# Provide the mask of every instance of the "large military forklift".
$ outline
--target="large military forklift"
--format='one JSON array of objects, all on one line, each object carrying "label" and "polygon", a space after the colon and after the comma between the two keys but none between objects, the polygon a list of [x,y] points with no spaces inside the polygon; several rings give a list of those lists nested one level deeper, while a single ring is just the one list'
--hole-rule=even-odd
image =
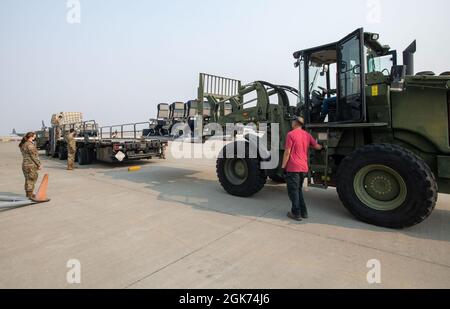
[{"label": "large military forklift", "polygon": [[[205,98],[215,107],[217,123],[266,123],[270,126],[275,123],[280,125],[279,149],[271,149],[269,144],[265,152],[259,147],[255,158],[248,152],[242,157],[228,154],[227,148],[244,143],[248,149],[252,138],[227,145],[217,161],[217,174],[224,189],[232,195],[247,197],[254,195],[264,187],[268,176],[276,180],[282,180],[283,172],[280,167],[268,171],[261,168],[269,152],[279,151],[281,161],[286,135],[290,129],[290,123],[294,117],[303,116],[307,124],[305,128],[325,147],[321,152],[310,152],[308,182],[310,186],[325,189],[335,186],[343,204],[357,219],[370,224],[391,228],[405,228],[418,224],[430,216],[435,207],[439,192],[450,194],[450,74],[446,72],[437,77],[432,71],[414,74],[414,56],[416,45],[414,41],[403,53],[403,65],[397,65],[397,52],[379,43],[379,35],[359,29],[338,42],[299,51],[294,54],[300,77],[297,106],[291,106],[287,93],[296,93],[292,88],[257,82],[242,87],[239,81],[217,78],[226,88],[211,91],[204,83],[205,75],[200,75],[199,102]],[[256,106],[248,107],[243,95],[256,91]],[[223,112],[225,103],[232,104],[232,112],[225,116]]]}]

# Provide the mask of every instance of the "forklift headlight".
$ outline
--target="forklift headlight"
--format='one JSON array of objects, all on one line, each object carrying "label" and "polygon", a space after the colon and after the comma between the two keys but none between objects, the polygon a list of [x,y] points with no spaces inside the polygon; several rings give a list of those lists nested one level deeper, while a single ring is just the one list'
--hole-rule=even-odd
[{"label": "forklift headlight", "polygon": [[377,41],[379,38],[379,34],[372,34],[371,40],[372,39],[373,41]]}]

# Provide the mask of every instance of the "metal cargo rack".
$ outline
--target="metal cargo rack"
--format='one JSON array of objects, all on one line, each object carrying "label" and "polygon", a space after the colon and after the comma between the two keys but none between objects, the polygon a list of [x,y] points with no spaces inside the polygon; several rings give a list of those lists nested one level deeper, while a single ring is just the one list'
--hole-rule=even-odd
[{"label": "metal cargo rack", "polygon": [[61,138],[64,138],[67,133],[72,129],[73,129],[77,132],[79,136],[83,137],[87,137],[89,138],[98,136],[99,126],[96,122],[95,120],[88,120],[90,121],[77,122],[79,123],[66,124],[61,126],[62,130],[62,134]]},{"label": "metal cargo rack", "polygon": [[113,141],[128,140],[150,140],[155,138],[150,136],[148,132],[152,129],[152,122],[140,122],[138,123],[132,123],[116,125],[101,127],[99,131],[99,141],[104,142]]}]

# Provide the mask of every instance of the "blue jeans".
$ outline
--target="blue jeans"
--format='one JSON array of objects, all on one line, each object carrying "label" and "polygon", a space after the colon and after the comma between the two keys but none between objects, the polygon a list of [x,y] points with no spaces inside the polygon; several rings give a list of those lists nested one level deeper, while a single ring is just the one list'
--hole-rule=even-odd
[{"label": "blue jeans", "polygon": [[337,103],[337,97],[331,97],[333,98],[324,99],[322,107],[321,116],[325,118],[328,115],[330,106],[335,106]]},{"label": "blue jeans", "polygon": [[306,174],[304,173],[289,173],[289,171],[286,175],[286,179],[289,197],[292,203],[292,215],[299,216],[307,213],[307,208],[304,199],[302,190],[304,181]]}]

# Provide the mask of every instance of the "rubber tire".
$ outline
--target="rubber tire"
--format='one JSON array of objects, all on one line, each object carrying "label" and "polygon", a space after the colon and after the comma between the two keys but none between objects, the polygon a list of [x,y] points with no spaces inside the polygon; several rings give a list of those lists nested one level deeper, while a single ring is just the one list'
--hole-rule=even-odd
[{"label": "rubber tire", "polygon": [[[370,224],[382,227],[397,229],[407,228],[419,224],[429,217],[435,208],[438,196],[438,189],[435,177],[428,165],[419,157],[410,151],[401,147],[390,144],[374,144],[360,148],[343,160],[340,165],[337,175],[337,192],[342,202],[349,212],[354,215],[357,219]],[[391,211],[379,211],[368,207],[359,200],[353,188],[355,174],[366,165],[379,164],[387,166],[399,173],[405,182],[408,192],[406,199],[403,205]]]},{"label": "rubber tire", "polygon": [[286,183],[286,179],[285,178],[275,174],[274,175],[270,175],[269,178],[274,182],[279,184],[283,184]]},{"label": "rubber tire", "polygon": [[59,154],[59,147],[56,147],[55,152],[52,154],[50,155],[54,158],[58,158]]},{"label": "rubber tire", "polygon": [[58,152],[58,159],[61,160],[67,160],[68,156],[67,150],[63,147],[59,147]]},{"label": "rubber tire", "polygon": [[95,160],[95,154],[94,149],[90,148],[87,149],[87,154],[88,164],[92,164]]},{"label": "rubber tire", "polygon": [[225,191],[234,196],[243,197],[250,197],[256,194],[261,191],[264,187],[266,183],[267,178],[264,171],[260,169],[260,161],[257,159],[243,159],[246,161],[248,168],[249,176],[245,182],[241,185],[235,185],[228,181],[224,169],[226,160],[232,160],[230,159],[220,158],[217,160],[216,169],[217,175],[221,184]]},{"label": "rubber tire", "polygon": [[91,157],[89,153],[90,151],[89,149],[83,148],[79,148],[77,152],[78,152],[78,164],[81,166],[88,165],[92,163]]}]

